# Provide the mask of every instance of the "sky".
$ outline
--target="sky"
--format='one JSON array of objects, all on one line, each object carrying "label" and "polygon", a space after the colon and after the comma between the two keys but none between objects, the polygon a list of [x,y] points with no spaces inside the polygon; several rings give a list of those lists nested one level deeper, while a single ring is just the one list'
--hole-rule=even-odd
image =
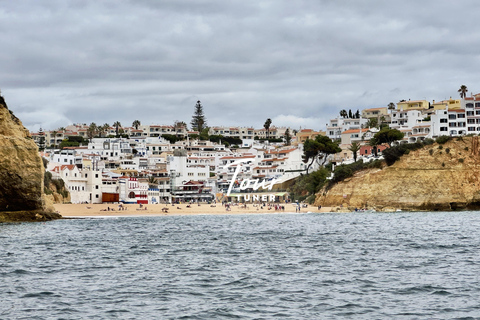
[{"label": "sky", "polygon": [[459,96],[457,91],[463,83],[468,87],[469,93],[480,93],[480,30],[477,14],[480,10],[480,0],[436,1],[296,0],[130,0],[24,0],[20,1],[0,0],[0,89],[9,107],[31,131],[41,128],[51,130],[74,123],[113,124],[116,120],[129,127],[136,118],[143,124],[172,124],[177,120],[190,123],[196,102],[200,99],[209,126],[251,126],[261,128],[267,118],[272,118],[272,125],[320,130],[343,109],[360,109],[387,106],[389,102],[412,99],[441,100]]}]

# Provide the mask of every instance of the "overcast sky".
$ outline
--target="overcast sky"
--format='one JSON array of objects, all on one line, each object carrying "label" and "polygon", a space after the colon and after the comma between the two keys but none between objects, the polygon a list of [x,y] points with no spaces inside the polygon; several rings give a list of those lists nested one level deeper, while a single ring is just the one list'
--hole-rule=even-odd
[{"label": "overcast sky", "polygon": [[443,99],[457,96],[460,85],[466,84],[470,93],[480,93],[480,26],[479,21],[480,1],[418,1],[254,0],[227,1],[223,0],[98,0],[94,1],[72,0],[0,0],[0,89],[8,105],[30,130],[53,129],[73,123],[112,123],[117,120],[127,127],[137,118],[143,124],[172,124],[176,119],[190,123],[196,101],[201,99],[208,125],[233,125],[262,127],[267,118],[274,120],[272,125],[320,129],[342,109],[353,110],[369,107],[382,107],[402,99]]}]

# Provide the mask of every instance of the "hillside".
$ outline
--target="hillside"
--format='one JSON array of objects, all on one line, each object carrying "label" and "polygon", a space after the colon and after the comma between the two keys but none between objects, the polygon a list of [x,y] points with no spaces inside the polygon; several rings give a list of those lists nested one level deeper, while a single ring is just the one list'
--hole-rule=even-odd
[{"label": "hillside", "polygon": [[379,210],[391,209],[422,210],[450,210],[480,207],[480,154],[478,137],[465,137],[461,138],[455,138],[442,145],[436,143],[402,156],[400,160],[391,166],[380,169],[373,169],[356,173],[353,177],[337,184],[327,191],[323,190],[317,194],[315,204],[325,206],[337,206],[341,205],[350,209],[367,207]]}]

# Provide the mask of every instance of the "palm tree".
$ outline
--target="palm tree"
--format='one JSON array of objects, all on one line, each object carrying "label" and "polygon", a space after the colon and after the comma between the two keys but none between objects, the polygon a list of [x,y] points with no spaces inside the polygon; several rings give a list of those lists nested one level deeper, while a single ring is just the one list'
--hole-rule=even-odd
[{"label": "palm tree", "polygon": [[106,135],[104,136],[107,136],[107,133],[110,127],[111,126],[107,123],[104,124],[100,127],[102,132]]},{"label": "palm tree", "polygon": [[149,188],[158,188],[158,184],[157,179],[153,176],[149,176],[148,179]]},{"label": "palm tree", "polygon": [[90,143],[92,140],[94,138],[98,131],[98,126],[93,122],[92,122],[87,130],[87,136],[90,140]]},{"label": "palm tree", "polygon": [[142,123],[138,120],[134,120],[132,124],[132,127],[135,127],[136,130],[138,130],[138,128],[141,124]]},{"label": "palm tree", "polygon": [[395,104],[392,102],[391,101],[388,105],[388,110],[395,110]]},{"label": "palm tree", "polygon": [[354,162],[358,161],[357,160],[357,153],[360,149],[361,146],[360,145],[358,142],[353,142],[349,148],[348,149],[353,152]]},{"label": "palm tree", "polygon": [[119,133],[119,127],[121,127],[122,126],[120,122],[119,121],[115,121],[117,122],[114,122],[113,126],[115,127],[116,133],[116,137],[118,137]]},{"label": "palm tree", "polygon": [[378,156],[377,151],[378,151],[377,148],[378,144],[379,144],[376,138],[372,137],[368,142],[367,145],[372,147],[373,152],[375,157]]},{"label": "palm tree", "polygon": [[459,90],[457,91],[460,93],[460,97],[463,98],[467,97],[466,96],[466,92],[468,92],[467,86],[465,85],[461,85]]},{"label": "palm tree", "polygon": [[344,109],[340,111],[340,116],[344,118],[346,118],[348,115],[347,111]]},{"label": "palm tree", "polygon": [[269,117],[264,124],[264,128],[266,129],[266,136],[268,140],[269,137],[269,131],[272,121]]},{"label": "palm tree", "polygon": [[58,131],[55,130],[52,132],[54,140],[54,145],[53,146],[55,150],[56,144],[56,138]]}]

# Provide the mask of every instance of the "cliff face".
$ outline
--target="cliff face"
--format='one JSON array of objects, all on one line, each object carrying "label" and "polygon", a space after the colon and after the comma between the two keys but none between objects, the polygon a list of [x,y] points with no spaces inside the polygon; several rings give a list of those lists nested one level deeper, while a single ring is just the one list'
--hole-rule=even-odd
[{"label": "cliff face", "polygon": [[352,208],[374,208],[381,210],[388,208],[397,208],[411,210],[448,210],[466,208],[480,208],[480,158],[478,144],[478,137],[465,137],[460,140],[454,139],[443,145],[434,144],[419,150],[413,151],[403,157],[393,165],[380,170],[376,169],[357,173],[353,177],[334,185],[328,192],[323,191],[318,194],[316,200],[316,205],[331,206],[341,205]]},{"label": "cliff face", "polygon": [[0,212],[21,212],[27,211],[45,214],[52,211],[52,208],[46,206],[43,191],[43,187],[44,169],[42,160],[38,153],[38,149],[34,141],[32,140],[28,131],[22,124],[20,120],[9,111],[3,97],[0,97]]}]

